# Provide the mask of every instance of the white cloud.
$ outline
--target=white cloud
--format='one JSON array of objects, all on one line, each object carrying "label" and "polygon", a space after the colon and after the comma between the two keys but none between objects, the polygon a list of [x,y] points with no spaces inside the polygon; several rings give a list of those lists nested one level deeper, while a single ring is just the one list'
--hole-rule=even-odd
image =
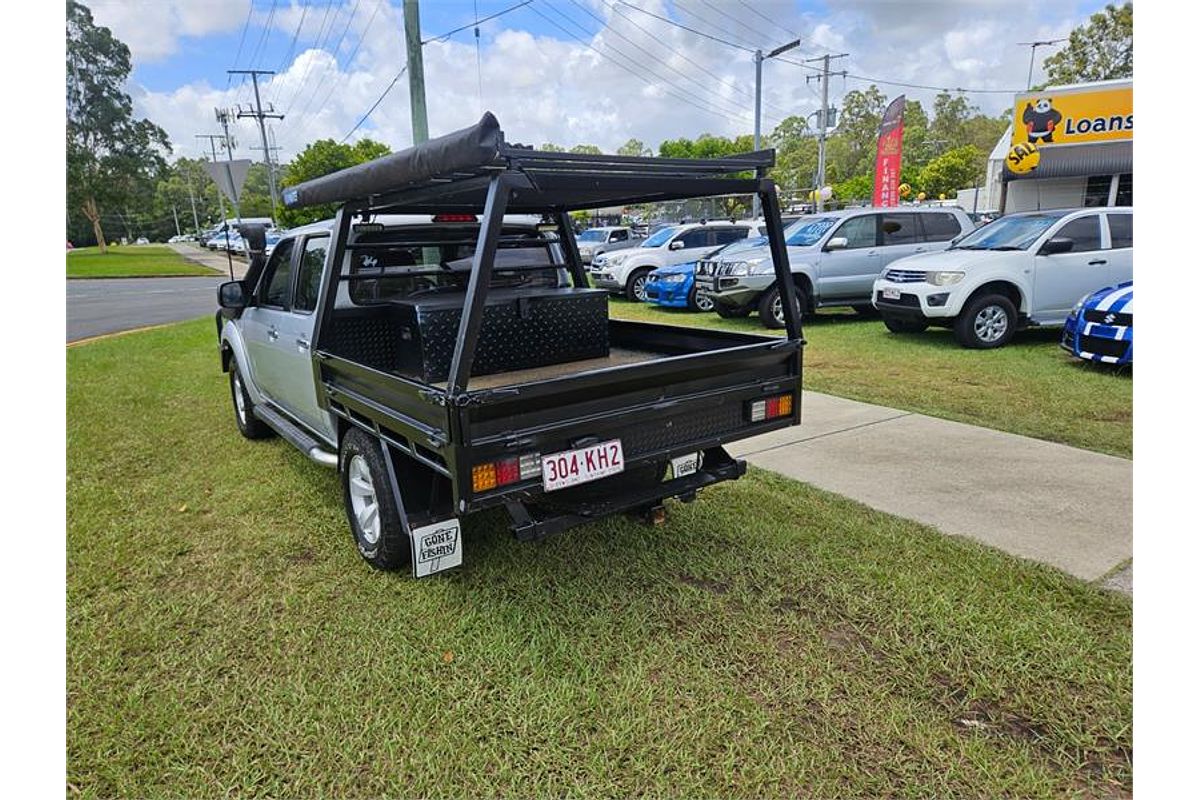
[{"label": "white cloud", "polygon": [[[591,143],[611,151],[633,136],[655,147],[661,140],[704,133],[735,135],[753,131],[753,65],[752,54],[695,35],[619,5],[589,4],[605,27],[572,5],[560,9],[596,35],[588,36],[541,1],[534,6],[579,39],[544,23],[537,35],[526,29],[534,19],[526,9],[485,24],[481,58],[482,98],[471,31],[425,45],[424,60],[431,135],[437,135],[475,122],[484,108],[495,112],[511,141],[537,145]],[[788,3],[754,4],[779,22],[778,39],[803,32],[804,45],[784,57],[797,62],[828,51],[852,54],[834,65],[857,75],[936,86],[1008,89],[1024,87],[1029,52],[1015,42],[1063,34],[1086,17],[1072,5],[1016,0],[980,3],[927,2],[915,4],[831,0],[829,14],[802,16]],[[322,46],[314,47],[325,6],[313,6],[305,18],[301,41],[291,64],[263,84],[263,96],[287,116],[274,125],[284,161],[317,138],[341,140],[390,84],[404,63],[401,8],[384,3],[369,26],[371,6],[362,2],[337,53],[332,52],[354,4],[346,0],[333,9]],[[214,130],[213,107],[250,102],[247,87],[225,89],[198,82],[167,92],[134,92],[138,111],[166,127],[181,154],[196,155],[200,146],[193,133]],[[764,65],[764,133],[789,113],[807,116],[819,106],[818,85],[804,80],[813,70],[768,60]],[[370,136],[398,149],[412,143],[407,74],[400,79],[353,137]],[[971,94],[970,102],[995,115],[1012,103],[1011,94]],[[273,26],[293,33],[303,11],[294,4],[277,12]],[[880,85],[887,96],[904,93],[931,108],[935,91]],[[245,148],[259,137],[251,120],[239,121],[240,156],[260,155]],[[843,92],[868,85],[852,79],[833,79],[830,97],[838,105]],[[767,22],[748,14],[745,23],[766,32]],[[665,16],[670,12],[656,0],[644,7]]]},{"label": "white cloud", "polygon": [[97,24],[110,28],[115,36],[129,47],[136,63],[154,61],[176,53],[180,36],[201,36],[229,31],[240,27],[245,23],[251,0],[151,0],[147,2],[133,2],[129,0],[89,0],[88,5]]}]

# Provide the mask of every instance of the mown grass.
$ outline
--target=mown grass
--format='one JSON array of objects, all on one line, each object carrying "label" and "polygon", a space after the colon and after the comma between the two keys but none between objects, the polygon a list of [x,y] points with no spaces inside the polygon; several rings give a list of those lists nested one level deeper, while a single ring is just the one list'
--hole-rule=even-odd
[{"label": "mown grass", "polygon": [[[1133,383],[1131,372],[1078,361],[1059,348],[1060,329],[1030,330],[1018,333],[1013,342],[997,350],[984,351],[961,349],[949,330],[932,328],[920,334],[890,334],[878,318],[858,316],[849,310],[837,309],[806,319],[805,389],[907,410],[1131,458]],[[615,299],[610,300],[610,314],[615,317],[769,334],[754,315],[745,319],[723,320],[714,313],[702,314]]]},{"label": "mown grass", "polygon": [[583,527],[537,545],[516,543],[499,514],[467,518],[465,568],[425,581],[371,571],[359,560],[347,532],[335,478],[281,441],[247,442],[236,434],[208,320],[74,347],[68,351],[68,783],[81,797],[148,796],[560,796],[1011,797],[1124,796],[1131,791],[1131,602],[1059,573],[763,472],[707,490],[694,505],[671,504],[668,525],[650,529],[620,517]]},{"label": "mown grass", "polygon": [[78,248],[66,252],[67,278],[169,277],[184,276],[212,276],[216,272],[186,259],[169,247],[150,245],[121,246],[109,246],[107,253],[101,253],[97,247]]}]

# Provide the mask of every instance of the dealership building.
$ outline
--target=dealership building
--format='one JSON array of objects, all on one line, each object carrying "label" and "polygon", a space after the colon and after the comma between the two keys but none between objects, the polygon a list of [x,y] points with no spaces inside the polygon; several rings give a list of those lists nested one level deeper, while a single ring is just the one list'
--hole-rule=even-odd
[{"label": "dealership building", "polygon": [[[961,189],[956,202],[967,210],[1008,213],[1052,208],[1132,205],[1133,117],[1133,89],[1131,79],[1054,87],[1015,96],[1013,122],[989,156],[986,179],[978,189]],[[1030,145],[1037,149],[1036,166],[1030,169],[1013,151]]]}]

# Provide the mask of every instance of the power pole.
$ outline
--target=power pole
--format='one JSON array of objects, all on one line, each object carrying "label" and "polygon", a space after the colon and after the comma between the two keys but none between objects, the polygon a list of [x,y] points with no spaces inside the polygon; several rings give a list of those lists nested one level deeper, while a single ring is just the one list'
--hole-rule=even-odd
[{"label": "power pole", "polygon": [[1032,87],[1032,75],[1035,57],[1036,49],[1042,46],[1050,46],[1067,41],[1067,39],[1063,38],[1062,39],[1033,41],[1029,42],[1021,42],[1017,44],[1020,46],[1029,46],[1031,50],[1029,69],[1027,79],[1027,91]]},{"label": "power pole", "polygon": [[172,208],[175,227],[177,236],[181,235],[181,232],[175,203],[173,200],[172,204]]},{"label": "power pole", "polygon": [[[197,134],[195,138],[204,139],[208,139],[212,148],[212,160],[213,164],[217,164],[216,143],[219,139],[224,144],[227,140],[222,135],[208,134]],[[227,219],[223,196],[222,192],[218,189],[217,195],[218,197],[222,223]]]},{"label": "power pole", "polygon": [[827,54],[820,57],[806,60],[810,62],[820,61],[823,65],[820,75],[814,76],[806,76],[806,82],[815,79],[820,80],[822,85],[822,105],[819,120],[818,143],[819,141],[817,184],[817,211],[823,210],[824,200],[821,196],[820,191],[825,186],[826,174],[825,169],[827,128],[828,130],[828,87],[831,74],[846,76],[846,71],[830,73],[830,60],[848,57],[847,53],[833,55]]},{"label": "power pole", "polygon": [[[232,164],[233,160],[233,151],[235,143],[229,132],[229,124],[233,116],[232,112],[227,109],[214,108],[217,120],[222,125],[224,132],[224,145],[226,150],[228,163]],[[240,207],[236,191],[231,198],[234,209],[234,215],[238,223],[241,224]]]},{"label": "power pole", "polygon": [[195,233],[199,236],[200,228],[192,184],[190,167],[185,172],[188,187],[190,204],[193,218]]},{"label": "power pole", "polygon": [[404,0],[404,17],[410,96],[410,102],[414,145],[428,140],[429,136],[424,79],[423,61],[418,0]]},{"label": "power pole", "polygon": [[[278,175],[279,169],[279,163],[278,154],[281,150],[277,145],[273,128],[268,128],[270,143],[269,151],[272,155],[272,160],[268,162],[268,165],[271,177],[275,186],[277,186],[279,179]],[[261,150],[264,148],[257,146],[251,146],[250,150]]]},{"label": "power pole", "polygon": [[[762,64],[764,60],[772,58],[799,46],[801,42],[800,38],[778,47],[764,55],[761,49],[756,50],[754,54],[755,66],[755,102],[753,147],[756,151],[760,148],[761,118],[762,72]],[[753,217],[757,218],[760,213],[760,200],[756,193],[753,198]]]},{"label": "power pole", "polygon": [[284,115],[275,113],[272,105],[268,103],[268,111],[263,111],[259,90],[258,75],[275,75],[274,71],[256,70],[227,70],[227,74],[251,74],[254,88],[255,106],[253,111],[248,110],[243,111],[239,105],[236,118],[251,117],[257,120],[260,130],[265,161],[268,171],[269,184],[272,203],[272,218],[278,218],[278,200],[274,169],[272,163],[264,119],[270,118],[282,120]]}]

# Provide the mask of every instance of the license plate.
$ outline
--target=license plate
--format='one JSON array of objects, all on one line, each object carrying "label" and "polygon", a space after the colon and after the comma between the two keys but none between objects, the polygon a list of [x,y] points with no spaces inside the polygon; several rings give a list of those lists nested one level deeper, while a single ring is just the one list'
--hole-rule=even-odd
[{"label": "license plate", "polygon": [[677,479],[683,477],[696,473],[700,467],[702,454],[698,452],[671,459],[672,477]]},{"label": "license plate", "polygon": [[543,487],[546,492],[552,491],[588,482],[622,472],[624,468],[624,462],[621,441],[617,439],[582,448],[542,456]]},{"label": "license plate", "polygon": [[901,295],[900,289],[886,288],[882,290],[882,295],[883,299],[894,300],[899,300]]}]

